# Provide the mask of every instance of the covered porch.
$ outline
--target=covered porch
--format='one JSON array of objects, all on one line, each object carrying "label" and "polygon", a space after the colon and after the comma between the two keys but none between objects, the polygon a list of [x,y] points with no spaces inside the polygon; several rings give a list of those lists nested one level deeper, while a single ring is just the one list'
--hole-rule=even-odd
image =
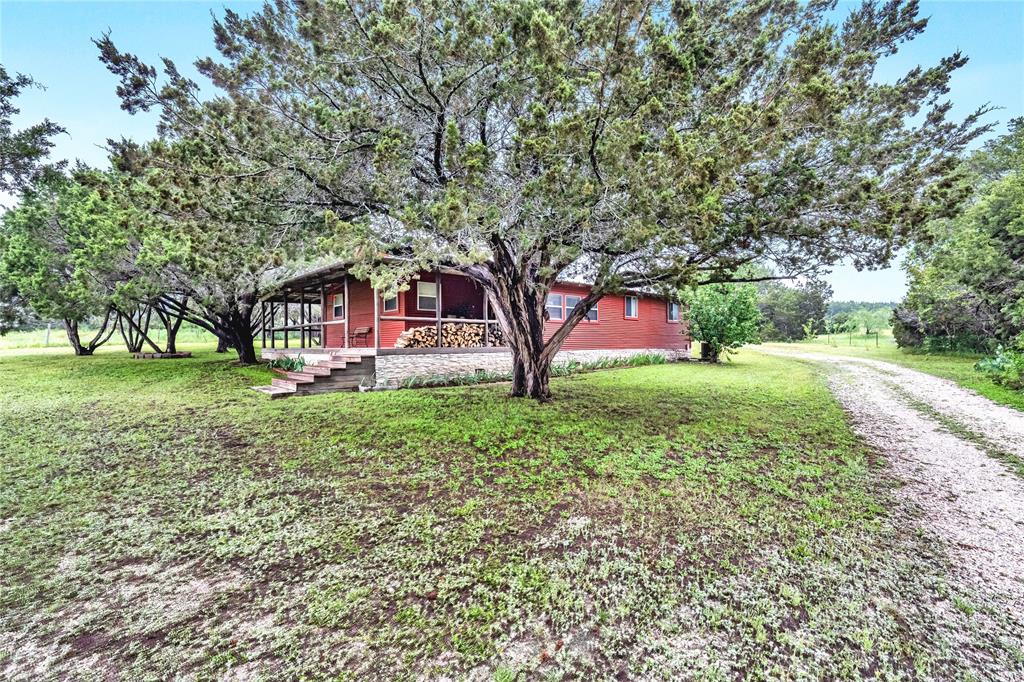
[{"label": "covered porch", "polygon": [[349,354],[377,355],[379,351],[404,352],[428,352],[432,349],[459,348],[502,348],[501,333],[482,288],[458,270],[447,268],[422,272],[410,282],[408,290],[386,299],[366,281],[355,279],[342,265],[321,268],[290,279],[261,302],[259,335],[264,357],[301,354],[312,361],[318,349],[329,357],[330,351],[347,350]]}]

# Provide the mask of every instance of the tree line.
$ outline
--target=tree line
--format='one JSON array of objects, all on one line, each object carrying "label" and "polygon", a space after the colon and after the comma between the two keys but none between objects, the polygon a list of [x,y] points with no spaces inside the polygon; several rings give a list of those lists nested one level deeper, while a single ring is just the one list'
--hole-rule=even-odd
[{"label": "tree line", "polygon": [[[566,337],[603,295],[638,288],[678,296],[689,287],[813,276],[843,258],[865,267],[885,263],[925,225],[954,217],[970,190],[962,178],[961,152],[988,128],[982,108],[959,121],[949,119],[948,80],[967,58],[957,53],[884,84],[875,79],[877,65],[926,29],[915,0],[862,3],[836,24],[829,3],[667,2],[529,3],[477,0],[464,3],[268,3],[248,17],[227,9],[213,24],[215,55],[194,63],[213,88],[204,90],[166,59],[159,69],[118,48],[110,34],[95,39],[100,58],[115,77],[123,110],[158,112],[158,135],[151,141],[108,140],[111,169],[40,167],[54,124],[32,131],[37,144],[21,167],[4,159],[3,171],[22,195],[18,207],[4,215],[0,269],[7,299],[19,298],[38,314],[63,319],[77,353],[88,354],[117,326],[149,344],[144,321],[193,322],[214,334],[245,363],[256,362],[253,339],[261,296],[302,266],[328,258],[348,262],[351,272],[387,293],[402,290],[416,272],[441,265],[459,265],[487,294],[513,358],[512,395],[548,400],[551,363]],[[546,295],[555,281],[567,278],[591,281],[592,290],[549,339],[543,334]],[[96,338],[74,340],[84,318],[107,320]],[[7,119],[22,76],[0,91]],[[5,123],[3,153],[18,158],[16,136]]]},{"label": "tree line", "polygon": [[898,343],[903,347],[989,353],[996,356],[978,366],[1000,381],[1019,388],[1024,387],[1024,119],[1011,120],[1008,133],[991,140],[967,159],[963,181],[971,193],[964,210],[953,216],[928,222],[919,239],[915,240],[906,265],[909,279],[909,292],[893,313],[893,332]]}]

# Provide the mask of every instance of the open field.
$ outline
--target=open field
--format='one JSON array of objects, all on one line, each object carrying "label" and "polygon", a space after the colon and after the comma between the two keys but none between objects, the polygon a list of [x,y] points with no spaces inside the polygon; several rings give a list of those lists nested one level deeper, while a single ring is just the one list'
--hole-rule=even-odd
[{"label": "open field", "polygon": [[951,380],[996,402],[1024,410],[1024,393],[1000,386],[974,368],[975,363],[984,356],[969,354],[911,352],[899,348],[892,338],[891,333],[886,330],[879,335],[877,347],[874,335],[853,334],[852,339],[847,335],[832,336],[830,344],[824,335],[796,343],[773,343],[763,344],[768,348],[789,349],[847,355],[891,362]]},{"label": "open field", "polygon": [[[53,324],[49,330],[44,328],[22,331],[14,331],[0,337],[0,352],[27,349],[44,349],[54,352],[72,352],[64,328],[59,324]],[[204,330],[194,325],[185,323],[179,331],[177,341],[179,345],[206,345],[214,342],[214,337]],[[97,352],[123,351],[125,347],[121,337],[116,330],[109,342],[101,347]],[[154,325],[149,331],[149,336],[160,345],[166,340],[166,331],[159,325]],[[96,332],[96,328],[86,327],[81,332],[81,338],[90,339]]]},{"label": "open field", "polygon": [[0,677],[19,680],[45,677],[291,679],[674,679],[910,677],[1012,679],[1024,671],[1020,623],[949,579],[944,555],[901,503],[881,459],[858,442],[818,372],[808,364],[746,352],[720,367],[691,363],[599,372],[553,380],[553,404],[507,400],[503,386],[324,395],[271,402],[245,387],[270,380],[265,368],[238,368],[207,350],[188,361],[132,361],[115,352],[87,358],[40,354],[0,356]]}]

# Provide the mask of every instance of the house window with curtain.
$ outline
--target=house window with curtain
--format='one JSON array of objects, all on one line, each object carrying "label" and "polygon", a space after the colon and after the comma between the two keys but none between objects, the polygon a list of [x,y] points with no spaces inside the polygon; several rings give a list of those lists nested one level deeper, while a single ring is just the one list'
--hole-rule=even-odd
[{"label": "house window with curtain", "polygon": [[397,295],[392,297],[383,299],[383,312],[393,312],[397,311],[399,307],[398,303],[398,299]]},{"label": "house window with curtain", "polygon": [[342,293],[332,295],[332,313],[333,319],[345,319],[344,296]]},{"label": "house window with curtain", "polygon": [[679,303],[671,301],[667,303],[668,317],[668,322],[679,322],[679,316],[680,312],[679,307]]}]

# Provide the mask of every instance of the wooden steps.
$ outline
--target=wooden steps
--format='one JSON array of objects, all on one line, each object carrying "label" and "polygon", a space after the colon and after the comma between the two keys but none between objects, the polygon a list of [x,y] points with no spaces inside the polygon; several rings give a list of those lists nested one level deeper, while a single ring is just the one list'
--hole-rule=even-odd
[{"label": "wooden steps", "polygon": [[257,386],[251,387],[273,399],[292,396],[356,390],[362,385],[370,385],[373,381],[375,358],[371,356],[347,355],[343,353],[332,353],[329,360],[322,360],[306,366],[301,371],[273,370],[278,375],[273,378],[270,386]]}]

